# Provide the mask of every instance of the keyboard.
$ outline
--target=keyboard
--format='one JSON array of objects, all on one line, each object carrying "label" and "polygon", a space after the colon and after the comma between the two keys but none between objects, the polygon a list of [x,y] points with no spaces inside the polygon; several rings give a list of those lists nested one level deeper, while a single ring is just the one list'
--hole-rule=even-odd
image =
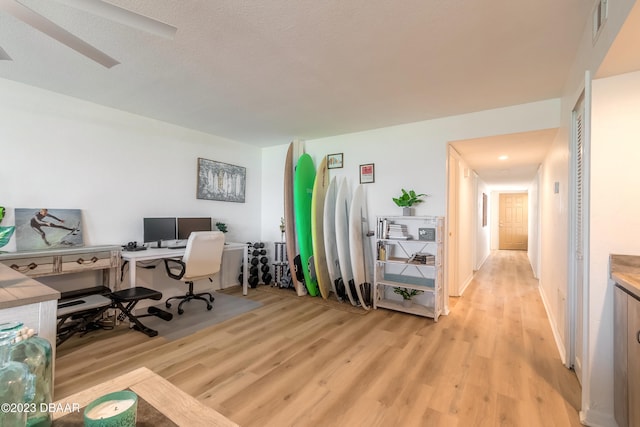
[{"label": "keyboard", "polygon": [[186,247],[186,245],[177,245],[175,246],[169,246],[166,248],[171,249],[185,249]]},{"label": "keyboard", "polygon": [[143,246],[138,246],[129,248],[126,247],[122,250],[127,251],[138,251],[147,250],[147,247]]}]

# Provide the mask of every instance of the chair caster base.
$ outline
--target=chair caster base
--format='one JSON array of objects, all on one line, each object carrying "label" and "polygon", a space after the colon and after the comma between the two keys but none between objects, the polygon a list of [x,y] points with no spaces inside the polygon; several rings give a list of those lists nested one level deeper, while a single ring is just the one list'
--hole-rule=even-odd
[{"label": "chair caster base", "polygon": [[156,307],[151,307],[147,308],[147,312],[152,315],[160,318],[165,321],[169,321],[172,320],[173,316],[172,314]]}]

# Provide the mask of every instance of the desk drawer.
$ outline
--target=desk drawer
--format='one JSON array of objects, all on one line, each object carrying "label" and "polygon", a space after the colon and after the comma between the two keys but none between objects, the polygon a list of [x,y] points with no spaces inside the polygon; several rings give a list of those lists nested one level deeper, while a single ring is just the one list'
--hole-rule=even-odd
[{"label": "desk drawer", "polygon": [[55,274],[55,264],[54,257],[50,257],[40,257],[16,259],[12,260],[10,259],[1,261],[2,263],[17,271],[30,277],[37,277],[47,275]]},{"label": "desk drawer", "polygon": [[69,255],[62,255],[61,266],[61,273],[70,273],[80,271],[99,269],[106,269],[116,267],[116,258],[113,256],[111,251],[106,251],[102,252],[92,252]]}]

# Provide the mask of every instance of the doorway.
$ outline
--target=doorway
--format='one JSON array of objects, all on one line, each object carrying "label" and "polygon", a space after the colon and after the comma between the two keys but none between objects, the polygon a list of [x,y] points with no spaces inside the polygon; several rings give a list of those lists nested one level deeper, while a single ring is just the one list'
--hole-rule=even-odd
[{"label": "doorway", "polygon": [[500,250],[521,250],[526,251],[528,248],[528,193],[501,193],[499,196],[499,242],[498,246]]}]

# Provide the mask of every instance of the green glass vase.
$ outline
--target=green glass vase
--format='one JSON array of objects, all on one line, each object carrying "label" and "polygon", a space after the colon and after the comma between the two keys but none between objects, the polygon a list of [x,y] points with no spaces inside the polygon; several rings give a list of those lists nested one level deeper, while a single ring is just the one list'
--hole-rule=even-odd
[{"label": "green glass vase", "polygon": [[28,412],[33,408],[32,403],[35,392],[35,378],[26,364],[11,360],[11,352],[13,345],[13,341],[17,335],[17,323],[6,324],[0,325],[0,402],[2,406],[0,413],[0,426],[7,427],[22,427],[26,425]]},{"label": "green glass vase", "polygon": [[35,378],[35,393],[32,407],[27,416],[27,427],[48,427],[52,425],[51,415],[48,409],[49,405],[52,401],[52,350],[51,345],[46,339],[36,336],[31,336],[12,345],[10,360],[23,363],[29,368],[30,372]]}]

